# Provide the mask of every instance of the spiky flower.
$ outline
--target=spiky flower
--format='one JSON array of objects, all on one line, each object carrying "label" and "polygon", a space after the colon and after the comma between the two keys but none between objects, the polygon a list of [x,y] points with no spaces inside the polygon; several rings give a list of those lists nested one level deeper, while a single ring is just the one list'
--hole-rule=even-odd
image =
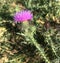
[{"label": "spiky flower", "polygon": [[14,21],[20,23],[18,22],[22,22],[32,20],[33,16],[33,15],[30,10],[23,10],[19,12],[16,12],[14,15]]}]

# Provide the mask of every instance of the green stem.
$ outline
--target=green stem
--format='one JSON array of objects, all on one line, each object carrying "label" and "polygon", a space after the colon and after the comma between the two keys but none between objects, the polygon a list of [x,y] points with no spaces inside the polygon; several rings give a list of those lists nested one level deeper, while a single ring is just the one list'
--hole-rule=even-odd
[{"label": "green stem", "polygon": [[37,43],[33,38],[32,41],[35,46],[38,50],[44,59],[46,63],[51,63],[47,57],[46,56],[43,49],[42,47],[41,49],[41,45]]},{"label": "green stem", "polygon": [[31,28],[30,26],[31,32],[29,32],[28,28],[29,30],[29,23],[28,22],[24,22],[23,25],[25,31],[24,35],[25,33],[25,36],[30,37],[31,41],[38,50],[44,59],[46,63],[51,63],[49,60],[46,56],[43,49],[40,44],[37,43],[33,36],[34,34],[35,29],[36,31],[36,27],[32,26]]}]

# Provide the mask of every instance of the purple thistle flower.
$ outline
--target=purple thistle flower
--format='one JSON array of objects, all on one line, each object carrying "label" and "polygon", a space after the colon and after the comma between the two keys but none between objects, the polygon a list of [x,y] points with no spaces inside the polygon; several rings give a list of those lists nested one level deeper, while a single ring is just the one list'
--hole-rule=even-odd
[{"label": "purple thistle flower", "polygon": [[23,10],[19,12],[16,12],[14,16],[14,21],[19,23],[20,22],[29,21],[27,20],[32,20],[33,16],[33,15],[30,10]]}]

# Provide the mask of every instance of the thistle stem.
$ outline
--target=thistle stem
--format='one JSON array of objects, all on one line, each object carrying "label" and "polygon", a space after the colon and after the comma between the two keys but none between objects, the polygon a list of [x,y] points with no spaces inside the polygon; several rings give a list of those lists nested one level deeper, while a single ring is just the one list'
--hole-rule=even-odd
[{"label": "thistle stem", "polygon": [[32,32],[29,32],[28,28],[29,30],[29,23],[28,22],[24,22],[23,25],[25,32],[25,36],[30,37],[30,39],[32,43],[33,45],[34,43],[34,45],[38,50],[44,59],[46,63],[51,63],[47,57],[46,56],[43,49],[40,44],[37,43],[33,36],[34,35],[34,31],[37,29],[32,29],[31,27]]},{"label": "thistle stem", "polygon": [[47,57],[46,56],[43,49],[40,44],[38,44],[33,38],[32,41],[34,45],[38,50],[44,59],[46,63],[51,63]]}]

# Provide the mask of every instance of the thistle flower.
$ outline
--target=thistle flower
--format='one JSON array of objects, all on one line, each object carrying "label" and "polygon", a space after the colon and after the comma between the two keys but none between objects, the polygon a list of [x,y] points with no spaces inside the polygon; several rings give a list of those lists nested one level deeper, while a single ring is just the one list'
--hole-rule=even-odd
[{"label": "thistle flower", "polygon": [[22,22],[32,20],[33,16],[33,15],[30,10],[23,10],[19,12],[18,12],[15,13],[14,17],[14,21],[19,23]]}]

